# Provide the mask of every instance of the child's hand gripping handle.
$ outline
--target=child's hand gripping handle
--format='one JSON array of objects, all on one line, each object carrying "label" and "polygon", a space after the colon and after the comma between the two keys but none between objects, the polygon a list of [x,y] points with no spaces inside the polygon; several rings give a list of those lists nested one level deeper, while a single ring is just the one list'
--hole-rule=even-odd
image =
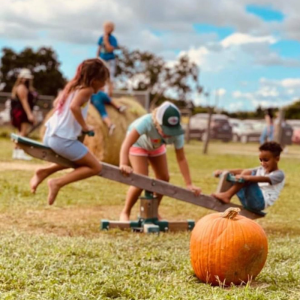
[{"label": "child's hand gripping handle", "polygon": [[90,131],[82,131],[82,134],[85,135],[91,136],[91,137],[95,135],[94,131],[92,130],[88,130]]}]

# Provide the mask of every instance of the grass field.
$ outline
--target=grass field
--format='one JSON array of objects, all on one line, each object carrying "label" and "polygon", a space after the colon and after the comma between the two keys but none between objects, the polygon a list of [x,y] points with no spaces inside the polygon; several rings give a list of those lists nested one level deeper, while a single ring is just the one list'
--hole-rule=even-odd
[{"label": "grass field", "polygon": [[[0,271],[0,299],[156,299],[300,299],[300,217],[299,194],[300,148],[296,146],[289,147],[289,152],[283,155],[280,166],[286,173],[286,185],[279,199],[273,207],[269,208],[267,216],[259,221],[267,233],[269,242],[269,252],[266,265],[256,280],[248,285],[228,288],[212,287],[199,281],[194,275],[189,261],[189,243],[190,233],[163,233],[158,236],[118,231],[100,232],[99,227],[100,219],[118,219],[124,200],[127,186],[96,177],[69,185],[62,189],[54,206],[50,207],[46,204],[47,190],[45,182],[40,186],[36,195],[30,194],[28,184],[35,168],[45,163],[37,160],[29,162],[11,161],[12,142],[3,136],[0,140],[0,228],[1,232]],[[258,165],[256,144],[249,145],[212,143],[209,148],[209,154],[203,156],[201,143],[193,142],[185,147],[195,185],[201,186],[204,193],[209,194],[216,188],[217,182],[212,176],[212,171],[217,168],[252,167]],[[160,211],[164,218],[170,220],[199,219],[211,211],[169,198],[164,198]],[[172,183],[183,186],[183,181],[176,164],[173,149],[167,150]],[[136,219],[138,206],[134,208],[132,219]]]}]

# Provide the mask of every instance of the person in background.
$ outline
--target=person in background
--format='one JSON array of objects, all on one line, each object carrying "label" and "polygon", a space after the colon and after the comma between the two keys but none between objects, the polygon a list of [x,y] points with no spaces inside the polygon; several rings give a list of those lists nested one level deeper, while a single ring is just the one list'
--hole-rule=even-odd
[{"label": "person in background", "polygon": [[[29,126],[35,124],[35,119],[33,111],[34,105],[37,98],[37,94],[34,90],[32,80],[33,82],[33,76],[29,69],[23,68],[20,72],[12,90],[11,109],[11,122],[14,127],[18,129],[18,134],[21,136],[26,137],[29,130]],[[15,146],[12,157],[14,159],[31,160],[32,158],[26,155],[23,150]]]},{"label": "person in background", "polygon": [[112,135],[116,125],[112,123],[111,119],[109,117],[105,108],[105,104],[108,104],[112,106],[121,113],[122,113],[126,110],[126,106],[120,105],[119,105],[113,100],[102,90],[101,90],[96,94],[92,95],[91,99],[91,103],[95,106],[104,122],[107,126],[109,135]]},{"label": "person in background", "polygon": [[116,61],[114,51],[118,46],[118,43],[116,38],[112,34],[113,30],[114,32],[115,27],[114,23],[110,22],[105,22],[103,26],[104,32],[104,34],[99,38],[98,42],[97,57],[99,57],[105,61],[108,65],[110,73],[110,79],[108,83],[108,94],[111,98],[113,94],[113,86],[116,69]]},{"label": "person in background", "polygon": [[274,137],[274,119],[273,112],[271,108],[270,108],[266,110],[265,115],[266,126],[264,128],[260,137],[260,144],[262,144],[267,141],[273,141]]}]

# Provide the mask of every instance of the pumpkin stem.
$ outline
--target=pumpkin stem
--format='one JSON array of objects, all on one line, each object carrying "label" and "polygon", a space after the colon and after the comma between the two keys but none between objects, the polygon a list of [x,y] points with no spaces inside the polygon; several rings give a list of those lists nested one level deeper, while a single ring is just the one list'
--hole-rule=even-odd
[{"label": "pumpkin stem", "polygon": [[232,219],[240,212],[240,208],[237,208],[231,207],[227,209],[223,212],[222,217],[225,218]]}]

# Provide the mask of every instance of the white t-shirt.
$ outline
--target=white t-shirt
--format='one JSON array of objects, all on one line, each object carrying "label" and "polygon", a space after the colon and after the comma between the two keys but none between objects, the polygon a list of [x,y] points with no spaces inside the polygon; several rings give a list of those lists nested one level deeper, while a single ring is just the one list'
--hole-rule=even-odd
[{"label": "white t-shirt", "polygon": [[269,206],[273,205],[279,196],[280,193],[284,185],[285,181],[285,176],[283,171],[279,170],[274,171],[270,173],[266,173],[266,170],[262,167],[261,166],[252,170],[256,171],[255,177],[256,176],[265,176],[270,178],[271,184],[267,182],[258,182],[258,184],[263,194],[265,202],[265,206],[266,208]]},{"label": "white t-shirt", "polygon": [[[72,140],[76,140],[81,134],[82,128],[75,118],[70,108],[71,103],[73,99],[79,90],[77,90],[70,93],[63,106],[60,111],[56,110],[55,112],[46,123],[45,125],[47,128],[46,134],[49,136],[55,135],[64,138]],[[84,119],[86,119],[88,110],[89,102],[88,100],[81,108],[81,111]]]}]

